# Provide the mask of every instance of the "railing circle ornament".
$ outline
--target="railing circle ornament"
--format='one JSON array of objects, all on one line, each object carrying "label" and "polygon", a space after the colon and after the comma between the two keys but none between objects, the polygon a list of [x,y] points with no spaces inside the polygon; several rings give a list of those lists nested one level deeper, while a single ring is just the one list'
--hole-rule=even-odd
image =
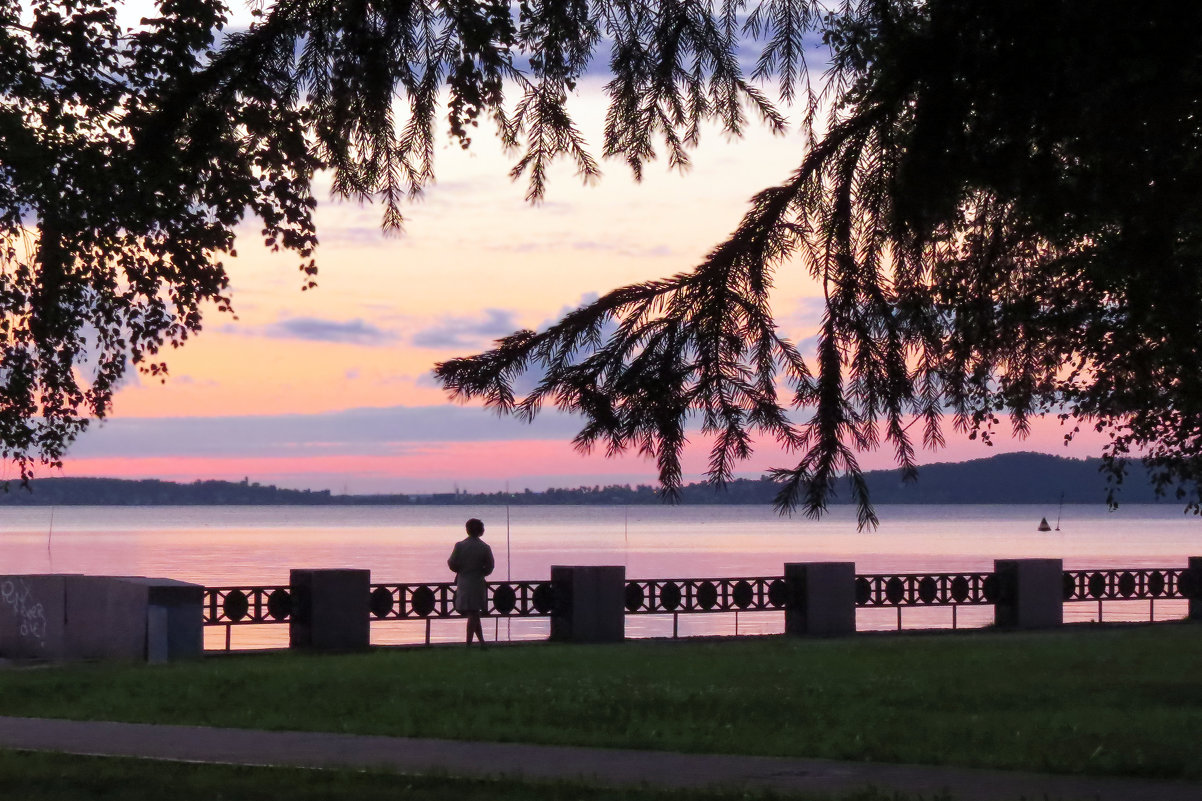
[{"label": "railing circle ornament", "polygon": [[387,588],[382,586],[377,588],[370,594],[370,608],[373,615],[377,618],[385,618],[392,610],[394,603],[392,592]]},{"label": "railing circle ornament", "polygon": [[717,587],[710,581],[706,581],[701,583],[697,589],[696,597],[698,604],[702,609],[707,611],[712,609],[717,605],[718,597]]},{"label": "railing circle ornament", "polygon": [[937,583],[934,577],[926,576],[919,581],[918,588],[918,596],[922,603],[930,604],[936,600],[937,594]]},{"label": "railing circle ornament", "polygon": [[1000,595],[1000,583],[996,574],[992,573],[986,576],[983,582],[983,593],[987,603],[996,603]]},{"label": "railing circle ornament", "polygon": [[291,615],[292,607],[292,597],[289,591],[284,588],[277,588],[269,594],[267,602],[267,610],[268,614],[273,620],[282,621]]},{"label": "railing circle ornament", "polygon": [[952,600],[958,603],[963,603],[968,599],[970,591],[970,586],[968,578],[962,575],[958,575],[951,581],[951,594]]},{"label": "railing circle ornament", "polygon": [[899,577],[894,576],[886,581],[885,596],[889,603],[896,604],[900,603],[903,599],[905,586],[903,580]]},{"label": "railing circle ornament", "polygon": [[1087,585],[1089,595],[1094,598],[1101,598],[1105,595],[1106,589],[1106,575],[1101,572],[1094,572],[1089,576]]},{"label": "railing circle ornament", "polygon": [[659,601],[661,606],[668,611],[674,611],[679,607],[682,599],[682,593],[679,585],[674,582],[669,581],[660,585],[659,590]]},{"label": "railing circle ornament", "polygon": [[552,611],[554,604],[554,592],[553,585],[549,582],[542,582],[536,586],[533,593],[532,602],[535,610],[540,614],[548,614]]},{"label": "railing circle ornament", "polygon": [[857,605],[862,606],[866,605],[870,602],[872,588],[871,583],[867,578],[859,577],[855,581],[855,600]]},{"label": "railing circle ornament", "polygon": [[753,600],[753,590],[751,584],[745,580],[741,580],[734,585],[732,592],[732,598],[736,606],[741,609],[745,609],[750,606]]},{"label": "railing circle ornament", "polygon": [[1076,579],[1073,573],[1065,571],[1062,578],[1062,596],[1064,600],[1071,600],[1075,595],[1077,590],[1076,585]]},{"label": "railing circle ornament", "polygon": [[511,585],[507,584],[502,584],[495,587],[493,593],[493,606],[495,611],[500,614],[507,615],[515,609],[517,600],[516,593]]},{"label": "railing circle ornament", "polygon": [[775,579],[769,584],[768,591],[768,601],[769,605],[775,608],[781,608],[785,607],[787,600],[787,587],[785,581],[780,579]]},{"label": "railing circle ornament", "polygon": [[226,594],[222,605],[225,617],[229,620],[236,622],[245,617],[249,609],[249,605],[247,595],[240,590],[236,589]]},{"label": "railing circle ornament", "polygon": [[1149,575],[1147,581],[1148,592],[1155,597],[1164,594],[1167,585],[1165,574],[1160,571],[1152,571]]},{"label": "railing circle ornament", "polygon": [[1180,593],[1184,598],[1192,599],[1199,596],[1200,582],[1198,572],[1193,569],[1186,569],[1180,573],[1177,584]]},{"label": "railing circle ornament", "polygon": [[628,612],[635,612],[643,606],[645,599],[645,592],[643,587],[640,583],[634,582],[630,582],[625,585],[624,598],[625,607]]},{"label": "railing circle ornament", "polygon": [[1118,583],[1118,588],[1119,594],[1125,598],[1132,596],[1136,590],[1136,580],[1134,575],[1130,572],[1125,572],[1120,575]]},{"label": "railing circle ornament", "polygon": [[413,590],[410,600],[410,606],[414,613],[420,617],[427,617],[434,611],[435,605],[435,596],[433,591],[430,587],[422,585]]}]

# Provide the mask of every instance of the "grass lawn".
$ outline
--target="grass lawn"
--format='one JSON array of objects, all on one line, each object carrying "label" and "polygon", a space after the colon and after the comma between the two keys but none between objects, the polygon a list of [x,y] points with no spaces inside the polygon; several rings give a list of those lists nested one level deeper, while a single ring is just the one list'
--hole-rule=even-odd
[{"label": "grass lawn", "polygon": [[631,642],[609,646],[529,645],[468,652],[460,648],[388,649],[343,656],[237,655],[157,667],[98,664],[0,670],[0,714],[378,734],[957,765],[1078,773],[1202,779],[1202,626],[1164,624],[1129,628],[1079,628],[1049,633],[865,636],[826,641],[778,637],[680,642]]},{"label": "grass lawn", "polygon": [[[387,773],[226,766],[0,751],[0,783],[6,797],[29,801],[87,801],[117,799],[124,801],[276,801],[333,801],[338,798],[356,801],[633,801],[771,801],[775,799],[803,801],[920,801],[917,797],[872,791],[822,796],[784,796],[755,793],[646,790],[597,788],[573,783],[535,783],[407,776]],[[940,797],[928,801],[953,801]]]}]

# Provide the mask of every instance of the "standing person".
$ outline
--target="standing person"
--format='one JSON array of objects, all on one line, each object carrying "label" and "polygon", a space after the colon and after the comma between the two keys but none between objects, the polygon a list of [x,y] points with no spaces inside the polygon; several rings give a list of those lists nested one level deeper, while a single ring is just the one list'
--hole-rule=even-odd
[{"label": "standing person", "polygon": [[484,643],[480,616],[487,609],[487,591],[485,579],[494,569],[494,559],[490,546],[481,540],[485,528],[481,520],[473,518],[466,521],[465,527],[468,537],[456,543],[448,561],[448,567],[456,573],[456,586],[455,609],[467,617],[467,628],[466,643],[470,646],[474,631],[482,647]]}]

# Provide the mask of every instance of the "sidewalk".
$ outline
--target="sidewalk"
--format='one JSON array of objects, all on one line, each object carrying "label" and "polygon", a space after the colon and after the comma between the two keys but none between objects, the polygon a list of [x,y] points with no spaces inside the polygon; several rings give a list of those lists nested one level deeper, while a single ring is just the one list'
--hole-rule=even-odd
[{"label": "sidewalk", "polygon": [[957,801],[1193,801],[1202,798],[1202,784],[1118,778],[1080,777],[955,768],[722,755],[713,755],[353,735],[6,717],[0,716],[0,748],[216,763],[362,769],[374,768],[412,774],[430,773],[539,780],[580,780],[608,785],[652,785],[681,788],[719,786],[801,793],[841,793],[867,787],[931,796],[946,791]]}]

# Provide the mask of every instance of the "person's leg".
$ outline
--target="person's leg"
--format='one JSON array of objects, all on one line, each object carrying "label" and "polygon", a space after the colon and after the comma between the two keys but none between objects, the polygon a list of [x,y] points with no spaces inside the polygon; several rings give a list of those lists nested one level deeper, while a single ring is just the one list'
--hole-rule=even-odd
[{"label": "person's leg", "polygon": [[470,611],[465,613],[467,621],[466,628],[466,644],[470,646],[473,638],[473,634],[479,625],[479,613]]},{"label": "person's leg", "polygon": [[473,613],[471,623],[478,639],[481,645],[485,644],[482,629],[482,623],[480,613]]}]

